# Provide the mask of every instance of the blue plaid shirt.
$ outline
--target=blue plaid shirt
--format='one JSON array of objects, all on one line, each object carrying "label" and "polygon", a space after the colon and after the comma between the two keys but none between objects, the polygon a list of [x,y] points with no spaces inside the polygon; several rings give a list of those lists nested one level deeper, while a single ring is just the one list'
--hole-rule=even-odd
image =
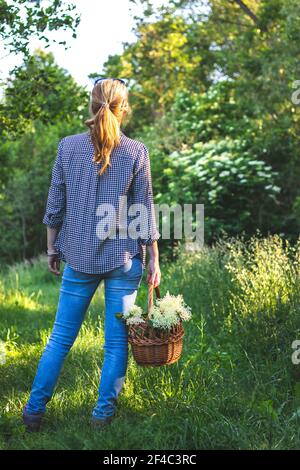
[{"label": "blue plaid shirt", "polygon": [[[152,188],[150,164],[148,149],[142,142],[128,138],[121,130],[120,145],[114,148],[110,157],[110,165],[100,177],[98,172],[102,164],[93,162],[94,149],[89,131],[83,133],[67,136],[59,142],[57,155],[52,171],[51,183],[48,194],[46,209],[43,219],[43,224],[59,229],[54,245],[60,259],[68,263],[73,269],[87,273],[104,273],[122,265],[139,252],[141,256],[145,268],[146,246],[152,243],[160,237],[156,224]],[[120,236],[121,223],[117,216],[115,237],[106,237],[99,238],[97,234],[97,225],[100,219],[97,209],[102,204],[111,204],[116,210],[116,215],[120,207],[120,196],[127,196],[127,211],[131,204],[143,204],[147,209],[147,232],[141,232],[143,236],[136,238]],[[140,213],[132,217],[127,214],[127,225]]]}]

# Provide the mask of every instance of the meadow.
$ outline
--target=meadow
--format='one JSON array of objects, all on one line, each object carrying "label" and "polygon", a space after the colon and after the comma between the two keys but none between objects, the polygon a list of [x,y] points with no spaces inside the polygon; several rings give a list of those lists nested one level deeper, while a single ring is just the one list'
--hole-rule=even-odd
[{"label": "meadow", "polygon": [[[297,449],[300,443],[300,366],[292,363],[292,342],[300,337],[300,306],[299,302],[300,258],[300,241],[292,246],[277,235],[263,238],[258,234],[248,241],[227,238],[213,246],[192,252],[183,247],[179,249],[175,263],[162,263],[161,293],[183,294],[186,303],[192,307],[193,317],[185,326],[186,332],[182,357],[178,363],[160,368],[142,368],[136,365],[130,352],[127,378],[119,400],[117,413],[110,427],[95,432],[90,426],[89,417],[96,398],[103,357],[103,329],[104,315],[103,286],[99,287],[88,310],[86,318],[76,342],[67,358],[53,399],[48,405],[47,415],[41,433],[27,434],[20,420],[22,408],[26,401],[40,355],[50,333],[55,314],[59,294],[60,280],[47,271],[46,258],[42,255],[30,261],[2,268],[0,276],[0,336],[2,347],[0,373],[0,449],[147,449]],[[147,285],[144,279],[136,302],[143,307],[146,303]]]}]

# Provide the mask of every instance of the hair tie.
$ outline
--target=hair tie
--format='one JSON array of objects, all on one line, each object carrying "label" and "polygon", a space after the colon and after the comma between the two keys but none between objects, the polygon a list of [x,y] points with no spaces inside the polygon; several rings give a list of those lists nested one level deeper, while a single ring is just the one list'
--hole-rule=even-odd
[{"label": "hair tie", "polygon": [[100,102],[100,105],[104,107],[109,107],[109,103],[107,101],[105,102]]}]

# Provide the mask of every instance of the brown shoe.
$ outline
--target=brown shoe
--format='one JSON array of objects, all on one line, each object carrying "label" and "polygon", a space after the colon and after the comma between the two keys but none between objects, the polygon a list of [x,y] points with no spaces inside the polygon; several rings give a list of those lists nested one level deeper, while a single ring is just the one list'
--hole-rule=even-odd
[{"label": "brown shoe", "polygon": [[27,407],[25,406],[22,414],[23,424],[25,425],[27,433],[28,432],[36,432],[40,431],[41,424],[44,413],[39,413],[29,414],[27,411]]}]

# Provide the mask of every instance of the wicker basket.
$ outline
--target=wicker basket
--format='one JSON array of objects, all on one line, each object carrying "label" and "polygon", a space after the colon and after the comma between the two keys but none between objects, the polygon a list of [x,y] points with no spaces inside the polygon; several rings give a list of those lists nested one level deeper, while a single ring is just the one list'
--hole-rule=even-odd
[{"label": "wicker basket", "polygon": [[[133,356],[138,365],[145,366],[152,366],[152,367],[172,364],[179,360],[182,352],[182,347],[184,332],[182,321],[180,323],[166,332],[150,327],[146,322],[135,325],[130,325],[128,328],[128,339],[132,349]],[[153,294],[154,288],[152,284],[149,284],[148,291],[148,306],[147,313],[148,313],[153,304]],[[157,299],[160,298],[160,292],[158,286],[155,289]]]}]

